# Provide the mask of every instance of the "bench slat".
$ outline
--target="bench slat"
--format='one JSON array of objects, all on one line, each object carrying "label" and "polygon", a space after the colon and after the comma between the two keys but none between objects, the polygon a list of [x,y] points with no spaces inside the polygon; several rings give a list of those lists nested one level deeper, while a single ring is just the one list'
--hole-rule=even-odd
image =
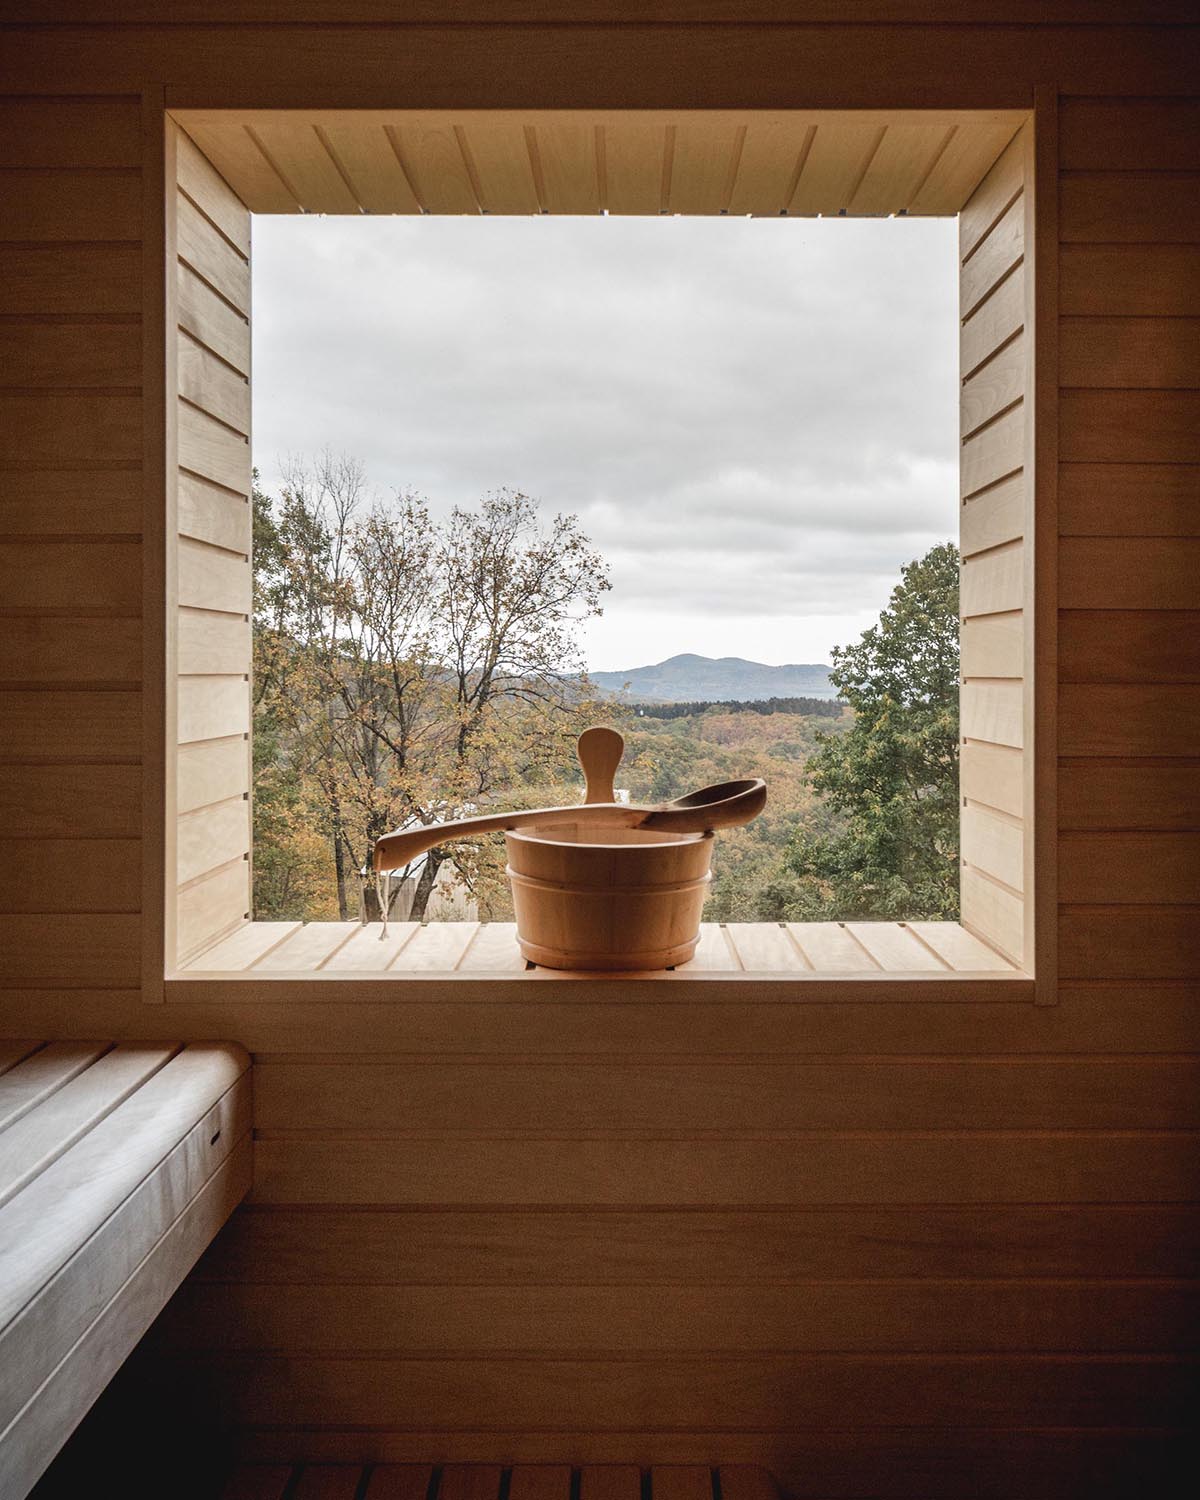
[{"label": "bench slat", "polygon": [[0,1074],[5,1073],[39,1048],[41,1044],[34,1041],[2,1040],[0,1044]]},{"label": "bench slat", "polygon": [[4,1329],[25,1304],[71,1257],[176,1146],[249,1067],[248,1055],[239,1047],[220,1043],[186,1048],[0,1209],[0,1329]]},{"label": "bench slat", "polygon": [[122,1045],[111,1050],[0,1135],[0,1205],[9,1200],[165,1065],[177,1047],[162,1045]]},{"label": "bench slat", "polygon": [[130,1353],[247,1190],[248,1156],[240,1153],[225,1161],[142,1263],[137,1272],[104,1309],[0,1437],[0,1495],[25,1496],[116,1371]]},{"label": "bench slat", "polygon": [[0,1332],[0,1433],[11,1422],[29,1396],[81,1336],[108,1301],[112,1299],[223,1162],[240,1151],[245,1158],[248,1187],[251,1115],[249,1086],[240,1080],[206,1112],[167,1156],[89,1237],[59,1271],[38,1287],[20,1312]]},{"label": "bench slat", "polygon": [[0,1130],[4,1130],[83,1071],[109,1050],[111,1043],[56,1042],[44,1046],[0,1076]]}]

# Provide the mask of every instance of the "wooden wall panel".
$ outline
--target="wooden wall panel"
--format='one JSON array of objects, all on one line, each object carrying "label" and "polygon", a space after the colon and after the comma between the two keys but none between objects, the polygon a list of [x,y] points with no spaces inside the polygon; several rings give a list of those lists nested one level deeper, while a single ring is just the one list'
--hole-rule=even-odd
[{"label": "wooden wall panel", "polygon": [[[172,1310],[149,1357],[152,1377],[210,1378],[238,1416],[245,1451],[264,1458],[768,1463],[795,1494],[889,1499],[994,1494],[1042,1500],[1170,1492],[1188,1450],[1178,1429],[1195,1278],[1196,861],[1200,765],[1195,755],[1190,540],[1197,536],[1196,456],[1183,421],[1194,388],[1197,248],[1187,212],[1153,238],[1166,181],[1195,170],[1198,105],[1178,96],[1195,64],[1186,33],[987,27],[999,9],[967,5],[930,29],[920,8],[873,7],[870,26],[840,27],[833,7],[809,27],[687,29],[486,35],[366,28],[246,31],[206,8],[204,31],[102,30],[24,32],[1,76],[22,72],[21,97],[0,102],[0,170],[49,172],[102,196],[109,172],[124,198],[67,214],[30,179],[29,217],[49,239],[0,243],[0,380],[35,393],[36,433],[11,436],[0,515],[20,602],[0,687],[15,714],[0,746],[2,1031],[11,1035],[234,1038],[254,1048],[262,1075],[258,1203],[237,1216]],[[135,888],[143,813],[135,572],[94,582],[93,616],[39,615],[24,549],[56,537],[73,577],[84,577],[89,546],[137,550],[143,522],[142,436],[129,401],[141,384],[142,257],[126,192],[144,157],[135,90],[164,77],[169,95],[294,96],[449,90],[478,57],[489,60],[483,94],[656,99],[656,89],[788,104],[804,76],[830,105],[996,94],[1021,107],[1047,78],[1078,92],[1061,99],[1063,463],[1058,478],[1062,537],[1059,1005],[1036,1008],[989,992],[953,1003],[772,988],[722,1000],[619,983],[512,1003],[500,989],[395,1000],[296,991],[247,1002],[231,987],[150,1007],[140,996]],[[232,251],[247,255],[246,217],[184,140],[191,203],[223,239],[178,274],[179,349],[190,404],[237,438],[250,343]],[[1016,682],[1014,622],[988,555],[1024,556],[1030,487],[989,440],[994,485],[964,503],[963,546],[985,605],[963,628],[983,686]],[[965,441],[1006,422],[1028,290],[1022,263],[980,300],[963,328]],[[999,882],[969,870],[964,903],[1004,920],[1006,839],[1026,812],[1020,750],[973,740],[962,747],[962,788]],[[223,472],[180,476],[177,533],[215,554],[201,577],[236,581],[248,547],[247,485]],[[175,770],[181,810],[235,806],[245,778],[245,731],[181,746]],[[237,857],[185,882],[177,927],[185,945],[242,918],[246,863]],[[193,604],[177,635],[188,678],[221,679],[245,611]],[[1015,152],[964,222],[964,247],[983,246],[1019,191]],[[57,430],[70,452],[72,409],[114,450],[39,469]],[[374,157],[368,167],[379,211],[416,207],[399,165]],[[741,161],[791,191],[792,177],[748,134]],[[87,80],[88,99],[28,98],[67,79]],[[710,192],[702,160],[688,160],[688,192]],[[61,239],[73,224],[134,239]],[[608,139],[610,192],[623,145]],[[549,192],[571,188],[552,160]],[[68,855],[78,879],[54,881]]]},{"label": "wooden wall panel", "polygon": [[176,604],[169,646],[176,744],[170,785],[177,812],[168,854],[172,877],[167,933],[168,963],[181,962],[246,919],[250,912],[250,749],[249,626],[251,590],[249,318],[250,306],[250,218],[245,207],[190,138],[171,124],[168,162],[174,164],[177,186],[171,201],[175,265],[168,335],[176,393],[174,428],[175,479],[170,504]]},{"label": "wooden wall panel", "polygon": [[1033,533],[1032,400],[1033,343],[1032,186],[1032,125],[1024,126],[965,204],[960,217],[960,414],[961,448],[960,610],[962,802],[961,875],[962,921],[972,932],[1020,964],[1032,969],[1033,838],[1032,627]]}]

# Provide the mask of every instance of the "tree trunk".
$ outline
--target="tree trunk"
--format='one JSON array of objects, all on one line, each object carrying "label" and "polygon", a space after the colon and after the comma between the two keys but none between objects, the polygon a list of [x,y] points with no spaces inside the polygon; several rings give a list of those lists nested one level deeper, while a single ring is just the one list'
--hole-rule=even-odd
[{"label": "tree trunk", "polygon": [[409,916],[409,920],[418,922],[424,920],[426,909],[433,892],[438,872],[445,859],[437,850],[430,850],[427,854],[418,879],[412,907]]}]

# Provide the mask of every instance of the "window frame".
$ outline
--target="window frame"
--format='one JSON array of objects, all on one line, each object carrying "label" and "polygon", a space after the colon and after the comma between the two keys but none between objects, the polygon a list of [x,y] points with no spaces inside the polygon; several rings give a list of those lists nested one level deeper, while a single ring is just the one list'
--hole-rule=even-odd
[{"label": "window frame", "polygon": [[[470,998],[503,983],[506,998],[551,998],[563,984],[578,995],[580,985],[612,986],[672,1000],[768,997],[871,999],[1035,1000],[1043,1005],[1057,1000],[1056,937],[1055,591],[1057,426],[1057,193],[1037,190],[1038,180],[1055,182],[1057,100],[1051,90],[1039,90],[1024,127],[1023,201],[1027,378],[1023,401],[1024,463],[1027,490],[1022,595],[1026,637],[1023,713],[1026,935],[1021,973],[982,977],[800,974],[666,974],[649,978],[460,974],[349,976],[328,972],[274,979],[255,973],[228,975],[179,970],[173,960],[174,926],[167,900],[175,885],[175,839],[167,833],[175,816],[173,760],[176,718],[172,675],[179,645],[173,619],[177,583],[173,493],[179,438],[175,417],[178,374],[175,358],[176,316],[173,285],[178,244],[176,201],[177,126],[159,91],[148,90],[143,104],[147,142],[155,147],[161,172],[147,188],[162,230],[158,237],[147,233],[147,260],[156,273],[147,277],[147,343],[163,419],[162,441],[151,451],[166,491],[160,491],[161,532],[147,539],[149,597],[159,597],[162,611],[148,611],[147,656],[148,688],[157,662],[158,699],[148,717],[154,769],[164,795],[145,799],[147,845],[162,857],[148,858],[143,969],[145,999],[199,1001],[316,998],[362,1001]],[[917,111],[885,112],[901,123]],[[247,853],[244,878],[253,879]]]}]

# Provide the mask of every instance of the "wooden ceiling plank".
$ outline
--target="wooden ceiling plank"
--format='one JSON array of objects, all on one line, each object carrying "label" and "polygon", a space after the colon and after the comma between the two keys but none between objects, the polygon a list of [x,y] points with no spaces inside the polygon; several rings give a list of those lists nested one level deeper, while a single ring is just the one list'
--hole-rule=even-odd
[{"label": "wooden ceiling plank", "polygon": [[971,121],[957,125],[949,142],[911,198],[906,211],[911,215],[955,215],[961,210],[1021,126],[1009,116],[995,121],[978,123]]},{"label": "wooden ceiling plank", "polygon": [[765,216],[777,216],[784,213],[793,195],[802,161],[812,140],[812,122],[798,118],[785,124],[752,122],[747,127],[732,191],[727,207],[730,214]]},{"label": "wooden ceiling plank", "polygon": [[522,126],[518,121],[493,120],[481,122],[467,121],[456,127],[461,151],[467,163],[473,168],[482,210],[489,215],[527,215],[540,213],[538,194]]},{"label": "wooden ceiling plank", "polygon": [[611,215],[654,215],[660,212],[661,187],[666,138],[666,124],[606,123],[601,126],[604,154],[605,206]]},{"label": "wooden ceiling plank", "polygon": [[358,203],[368,214],[420,214],[421,207],[382,124],[376,121],[365,122],[348,115],[341,120],[320,125],[329,149],[349,180]]},{"label": "wooden ceiling plank", "polygon": [[247,207],[257,213],[296,213],[301,211],[301,205],[244,127],[235,119],[217,122],[191,119],[186,127],[196,145]]},{"label": "wooden ceiling plank", "polygon": [[928,176],[952,137],[953,127],[944,128],[919,125],[896,124],[888,126],[848,207],[850,215],[884,216],[895,215],[906,209],[914,193]]},{"label": "wooden ceiling plank", "polygon": [[837,215],[846,210],[879,141],[882,126],[875,123],[845,123],[840,120],[836,123],[818,123],[807,158],[788,207],[788,214],[797,216]]},{"label": "wooden ceiling plank", "polygon": [[540,168],[543,208],[549,213],[587,215],[598,214],[601,208],[597,171],[595,133],[591,123],[550,123],[538,122],[527,126],[527,136],[531,134]]},{"label": "wooden ceiling plank", "polygon": [[671,179],[667,207],[669,212],[690,215],[717,215],[727,209],[746,131],[744,126],[735,123],[716,125],[686,123],[679,126],[676,131]]},{"label": "wooden ceiling plank", "polygon": [[405,122],[391,128],[389,132],[414,190],[424,210],[432,214],[480,215],[481,207],[451,119],[413,123]]},{"label": "wooden ceiling plank", "polygon": [[290,187],[307,213],[358,214],[360,206],[321,137],[318,126],[310,123],[299,129],[289,123],[284,124],[259,122],[251,128],[264,153],[275,167],[280,176]]}]

